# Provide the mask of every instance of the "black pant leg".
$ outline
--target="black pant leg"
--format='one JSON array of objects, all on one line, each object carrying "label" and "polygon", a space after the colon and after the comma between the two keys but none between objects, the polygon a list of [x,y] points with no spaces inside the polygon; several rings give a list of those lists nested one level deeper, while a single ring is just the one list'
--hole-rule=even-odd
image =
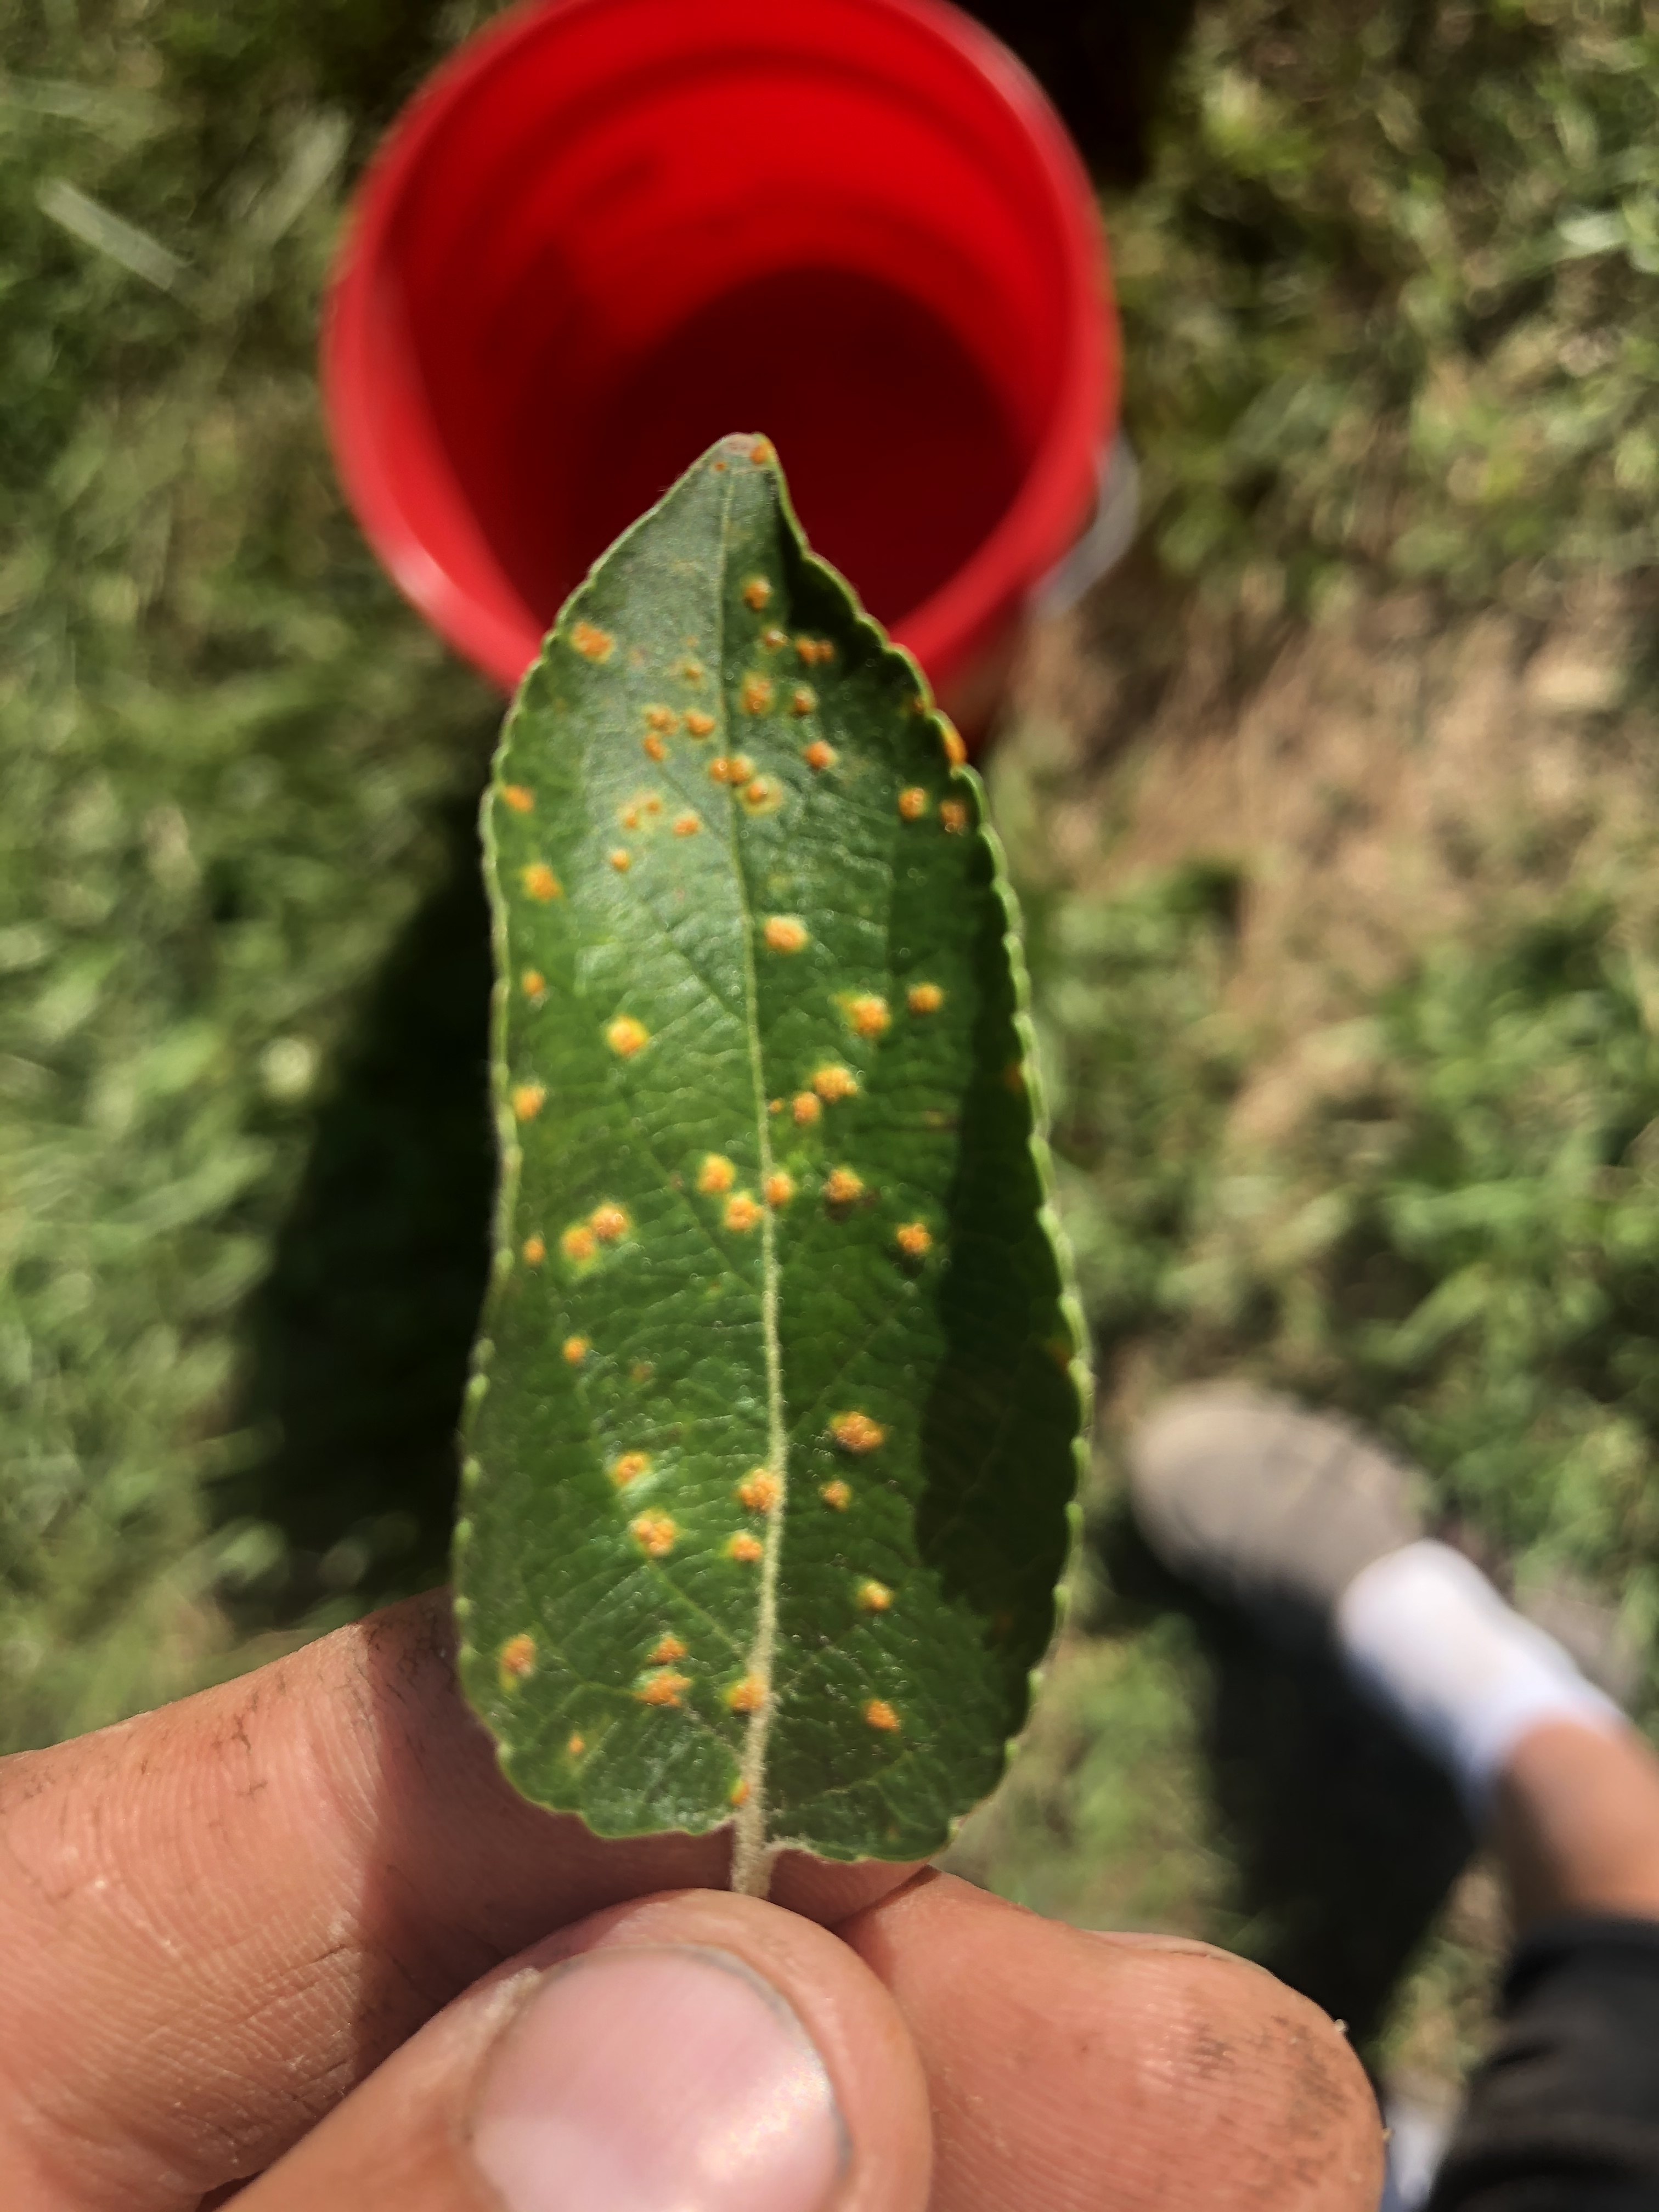
[{"label": "black pant leg", "polygon": [[1560,1919],[1534,1930],[1518,1948],[1503,1984],[1499,2040],[1471,2085],[1468,2105],[1430,2199],[1428,2212],[1659,2212],[1659,1921],[1607,1915]]}]

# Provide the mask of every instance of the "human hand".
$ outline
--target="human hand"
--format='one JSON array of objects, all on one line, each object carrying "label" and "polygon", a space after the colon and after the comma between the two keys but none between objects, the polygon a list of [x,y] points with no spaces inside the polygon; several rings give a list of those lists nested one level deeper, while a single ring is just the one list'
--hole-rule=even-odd
[{"label": "human hand", "polygon": [[784,1858],[770,1905],[724,1893],[724,1838],[605,1842],[516,1796],[455,1689],[447,1605],[440,1593],[394,1607],[246,1678],[98,1735],[0,1764],[0,2201],[12,2212],[173,2212],[235,2193],[244,2212],[1371,2212],[1381,2185],[1380,2126],[1363,2074],[1325,2016],[1254,1966],[1179,1940],[1085,1935],[1016,1910],[946,1876]]}]

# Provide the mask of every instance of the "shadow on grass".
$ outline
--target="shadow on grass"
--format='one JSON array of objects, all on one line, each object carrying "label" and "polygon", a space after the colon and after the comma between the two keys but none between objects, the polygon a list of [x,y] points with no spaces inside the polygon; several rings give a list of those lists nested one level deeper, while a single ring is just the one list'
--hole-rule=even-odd
[{"label": "shadow on grass", "polygon": [[489,922],[477,860],[475,805],[470,797],[445,818],[450,866],[389,957],[319,1119],[309,1165],[250,1316],[252,1364],[242,1418],[269,1433],[271,1447],[222,1502],[228,1511],[274,1526],[286,1541],[283,1563],[232,1605],[243,1632],[289,1626],[332,1603],[345,1614],[429,1585],[444,1577],[456,1478],[454,1438],[470,1346],[486,1278],[495,1164],[488,1105]]},{"label": "shadow on grass", "polygon": [[1218,1826],[1237,1874],[1233,1902],[1241,1923],[1233,1944],[1344,2022],[1362,2052],[1382,2027],[1390,1996],[1474,1848],[1473,1837],[1447,1780],[1352,1692],[1327,1656],[1291,1657],[1270,1645],[1236,1613],[1211,1604],[1168,1574],[1148,1550],[1126,1511],[1119,1511],[1091,1530],[1117,1625],[1133,1616],[1178,1609],[1194,1621],[1216,1682],[1205,1747]]}]

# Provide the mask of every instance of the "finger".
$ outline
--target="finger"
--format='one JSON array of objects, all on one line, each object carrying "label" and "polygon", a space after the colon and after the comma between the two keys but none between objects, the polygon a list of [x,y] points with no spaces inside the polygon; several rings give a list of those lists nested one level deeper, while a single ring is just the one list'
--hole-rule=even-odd
[{"label": "finger", "polygon": [[750,1899],[705,1892],[665,1896],[606,1912],[544,1943],[468,1991],[425,2027],[237,2202],[241,2212],[925,2212],[930,2166],[927,2084],[893,1999],[853,1953],[817,1925]]},{"label": "finger", "polygon": [[[578,1822],[533,1808],[508,1785],[455,1685],[448,1602],[441,1592],[391,1609],[246,1678],[100,1735],[0,1764],[0,1926],[6,1929],[5,2004],[0,2007],[0,2202],[70,2212],[170,2212],[227,2181],[262,2171],[459,1990],[551,1929],[618,1900],[679,1886],[724,1884],[729,1849],[725,1835],[601,1843]],[[908,1869],[833,1869],[785,1859],[774,1889],[778,1899],[819,1919],[839,1917],[906,1876]]]},{"label": "finger", "polygon": [[893,1991],[930,2082],[936,2162],[932,2212],[1006,2212],[1019,2205],[1054,2212],[1227,2212],[1270,2205],[1281,2212],[1372,2212],[1382,2185],[1382,2131],[1375,2101],[1352,2049],[1326,2015],[1259,1968],[1207,1947],[1172,1939],[1099,1936],[1044,1920],[943,1876],[925,1875],[837,1930]]}]

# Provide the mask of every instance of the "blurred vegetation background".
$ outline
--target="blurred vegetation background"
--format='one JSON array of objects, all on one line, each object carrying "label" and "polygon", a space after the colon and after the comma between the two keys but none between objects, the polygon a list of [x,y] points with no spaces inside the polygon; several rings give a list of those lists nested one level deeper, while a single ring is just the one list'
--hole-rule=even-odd
[{"label": "blurred vegetation background", "polygon": [[[1036,644],[992,783],[1026,894],[1066,1203],[1101,1354],[1104,1412],[1080,1596],[1027,1758],[957,1849],[968,1870],[1051,1911],[1217,1935],[1269,1960],[1347,2017],[1381,2061],[1449,2080],[1474,2043],[1501,1926],[1445,1795],[1395,1742],[1158,1577],[1116,1502],[1115,1440],[1155,1391],[1184,1376],[1243,1370],[1373,1422],[1422,1462],[1447,1528],[1559,1619],[1615,1607],[1650,1711],[1659,1537],[1659,1074],[1653,618],[1659,454],[1659,9],[1632,0],[1214,0],[1194,13],[1125,4],[981,10],[1048,75],[1102,178],[1126,333],[1127,423],[1146,474],[1146,530],[1126,570]],[[321,435],[313,366],[321,284],[352,179],[402,98],[489,9],[393,0],[27,0],[0,24],[0,1748],[78,1732],[247,1664],[442,1573],[453,1420],[482,1267],[489,1165],[481,1078],[487,962],[471,825],[499,707],[394,598],[343,511]]]}]

